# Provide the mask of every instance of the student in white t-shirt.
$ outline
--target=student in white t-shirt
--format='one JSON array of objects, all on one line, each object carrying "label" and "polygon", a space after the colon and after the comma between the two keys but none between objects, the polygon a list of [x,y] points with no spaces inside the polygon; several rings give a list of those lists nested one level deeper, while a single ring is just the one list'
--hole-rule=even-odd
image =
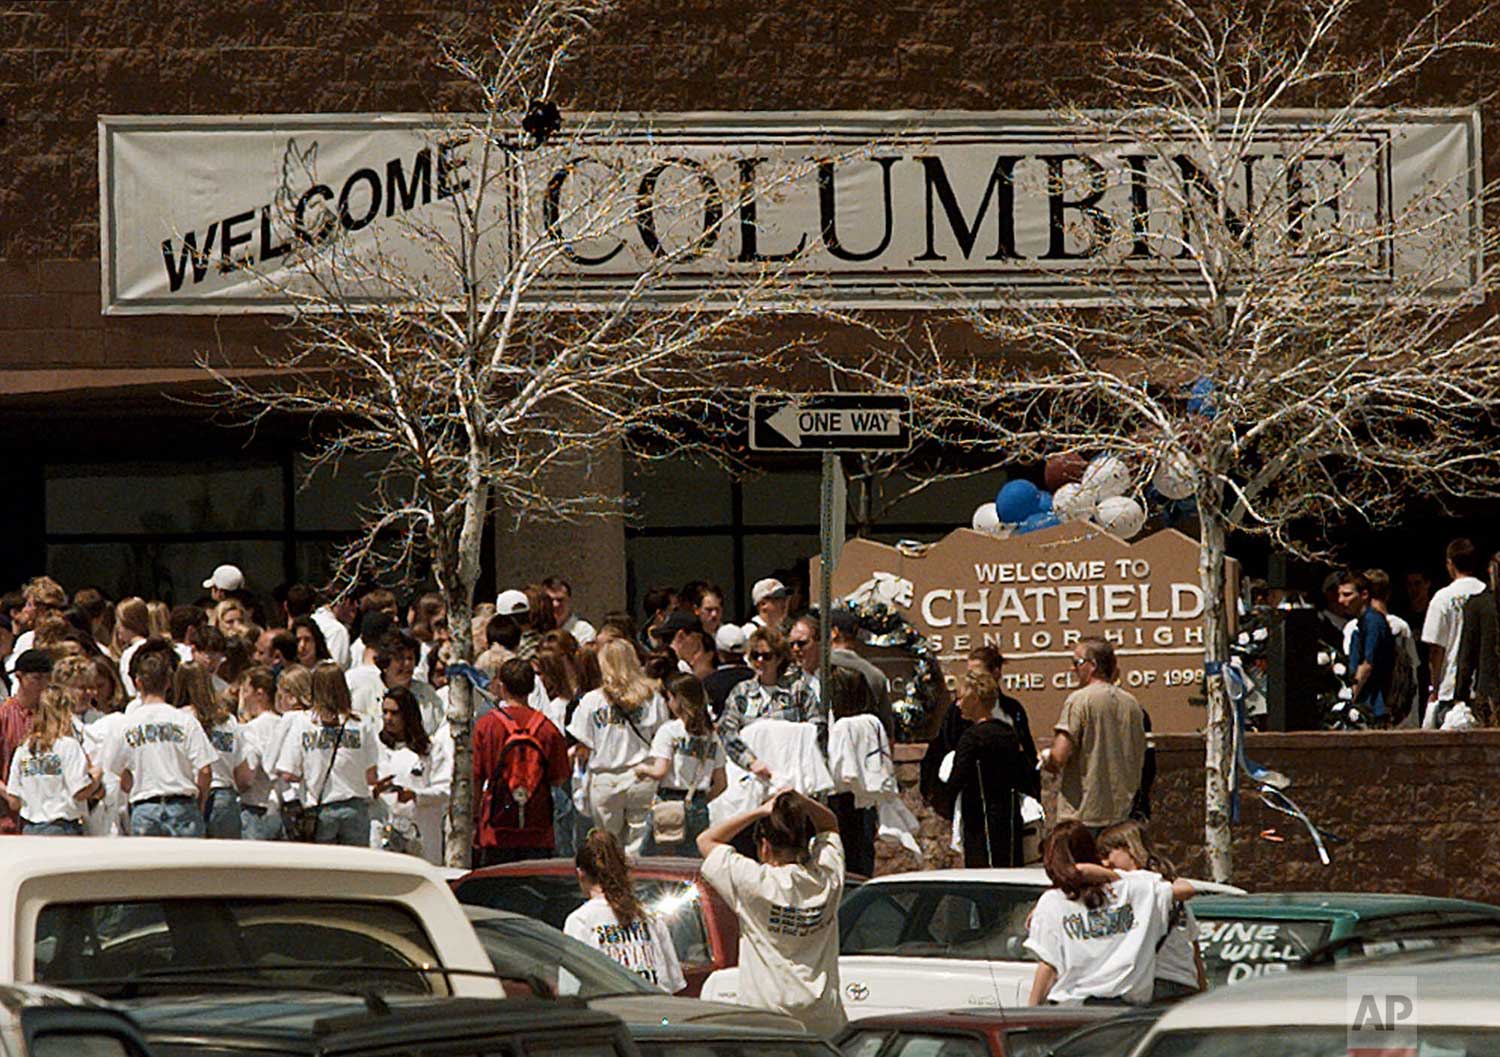
[{"label": "student in white t-shirt", "polygon": [[276,768],[279,777],[288,782],[301,782],[302,810],[316,812],[315,843],[369,846],[372,787],[377,783],[377,731],[352,713],[348,686],[343,672],[335,662],[325,661],[318,664],[311,675],[312,709],[288,715]]},{"label": "student in white t-shirt", "polygon": [[112,733],[99,761],[104,770],[120,775],[120,787],[130,798],[130,834],[137,836],[204,837],[205,825],[202,809],[210,788],[211,766],[218,756],[201,726],[165,700],[172,683],[172,665],[165,649],[142,649],[134,659],[134,679],[141,701]]},{"label": "student in white t-shirt", "polygon": [[204,807],[206,836],[216,839],[240,839],[242,835],[240,792],[250,784],[251,768],[244,760],[244,746],[239,726],[213,689],[211,673],[208,668],[195,662],[180,664],[174,675],[173,701],[192,720],[200,724],[215,750],[216,757],[211,769],[210,791]]},{"label": "student in white t-shirt", "polygon": [[[844,885],[845,859],[836,816],[826,807],[794,791],[784,790],[762,805],[712,826],[697,839],[704,860],[700,873],[736,913],[740,924],[738,1002],[791,1015],[812,1032],[831,1038],[847,1024],[840,997],[838,909]],[[756,823],[760,862],[736,852],[730,842],[751,823]]]},{"label": "student in white t-shirt", "polygon": [[653,685],[642,670],[633,646],[621,639],[611,639],[598,650],[602,687],[583,696],[566,731],[576,740],[575,758],[587,764],[588,804],[595,826],[613,834],[622,844],[627,854],[638,855],[644,842],[656,782],[637,776],[636,767],[648,758],[656,729],[667,719],[664,706]]},{"label": "student in white t-shirt", "polygon": [[1432,706],[1423,720],[1423,726],[1439,726],[1447,710],[1454,703],[1458,660],[1458,649],[1462,635],[1464,605],[1468,598],[1485,590],[1485,585],[1477,576],[1481,567],[1481,557],[1471,541],[1462,538],[1451,541],[1446,550],[1446,566],[1452,581],[1433,594],[1426,611],[1421,634],[1422,641],[1428,646],[1432,684],[1425,699]]},{"label": "student in white t-shirt", "polygon": [[726,753],[714,729],[702,683],[695,676],[678,673],[665,680],[667,707],[672,717],[655,731],[649,760],[636,767],[637,776],[657,782],[656,800],[684,801],[685,822],[683,840],[669,843],[661,841],[650,824],[642,855],[676,855],[690,857],[697,855],[697,838],[709,825],[708,804],[726,789]]},{"label": "student in white t-shirt", "polygon": [[[1198,945],[1198,925],[1190,907],[1186,902],[1175,902],[1169,916],[1169,926],[1156,951],[1156,966],[1152,997],[1152,1003],[1174,1002],[1206,990],[1207,978]],[[1143,871],[1169,882],[1177,879],[1174,865],[1151,851],[1145,824],[1133,819],[1107,827],[1097,837],[1097,847],[1105,865],[1120,873]]]},{"label": "student in white t-shirt", "polygon": [[0,784],[0,794],[22,821],[24,835],[83,835],[86,810],[85,802],[98,787],[97,773],[91,773],[82,745],[74,735],[73,714],[68,700],[61,690],[50,687],[43,691],[31,730],[14,752],[5,784]]},{"label": "student in white t-shirt", "polygon": [[[279,840],[285,836],[280,812],[282,784],[275,772],[275,759],[282,745],[283,719],[275,707],[279,694],[277,677],[269,667],[256,666],[244,671],[236,688],[245,762],[250,770],[250,782],[240,792],[241,835],[244,840]],[[289,684],[299,677],[305,681],[310,674],[299,665],[282,670],[280,682]]]},{"label": "student in white t-shirt", "polygon": [[1025,945],[1039,960],[1028,1004],[1098,1004],[1145,1005],[1152,999],[1158,942],[1166,933],[1173,901],[1191,897],[1194,891],[1188,881],[1165,882],[1159,875],[1145,871],[1121,874],[1100,865],[1097,846],[1090,830],[1075,819],[1061,822],[1049,837],[1043,856],[1044,866],[1055,887],[1044,893],[1033,911]]},{"label": "student in white t-shirt", "polygon": [[643,907],[635,892],[621,847],[612,834],[592,829],[574,857],[580,886],[589,900],[572,912],[564,923],[564,933],[591,946],[668,993],[677,993],[687,985],[666,923]]}]

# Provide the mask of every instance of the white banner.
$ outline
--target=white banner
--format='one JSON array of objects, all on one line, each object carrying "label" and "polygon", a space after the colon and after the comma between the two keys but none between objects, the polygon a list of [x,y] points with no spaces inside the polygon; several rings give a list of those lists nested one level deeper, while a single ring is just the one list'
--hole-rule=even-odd
[{"label": "white banner", "polygon": [[[570,309],[609,304],[664,255],[681,257],[651,288],[648,301],[665,304],[710,294],[738,276],[785,267],[838,304],[855,307],[916,308],[1011,301],[1100,303],[1120,295],[1161,297],[1196,280],[1184,243],[1194,208],[1212,209],[1207,155],[1184,142],[1141,148],[1042,113],[745,113],[594,116],[538,150],[484,153],[484,139],[421,116],[102,117],[100,123],[102,289],[105,313],[278,312],[310,285],[298,260],[312,260],[314,276],[338,275],[341,303],[377,303],[419,295],[453,296],[457,272],[447,258],[460,202],[471,201],[485,171],[480,258],[491,282],[525,260],[541,270],[522,297],[530,307]],[[1346,275],[1373,288],[1420,276],[1430,295],[1481,297],[1480,116],[1471,110],[1407,112],[1328,137],[1316,112],[1280,113],[1230,180],[1230,226],[1244,224],[1257,251],[1281,255],[1344,246]],[[341,230],[339,269],[321,267],[330,252],[317,235]]]}]

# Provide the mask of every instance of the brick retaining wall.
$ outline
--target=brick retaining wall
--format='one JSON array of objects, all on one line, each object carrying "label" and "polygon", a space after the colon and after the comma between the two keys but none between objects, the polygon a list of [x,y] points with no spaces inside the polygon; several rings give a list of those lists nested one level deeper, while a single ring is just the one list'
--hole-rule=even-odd
[{"label": "brick retaining wall", "polygon": [[[1288,794],[1323,828],[1348,838],[1350,843],[1331,847],[1333,863],[1323,867],[1301,823],[1264,806],[1254,794],[1242,798],[1242,821],[1234,828],[1234,882],[1252,890],[1329,890],[1398,891],[1471,898],[1500,903],[1500,875],[1490,869],[1500,862],[1500,798],[1492,792],[1500,776],[1500,729],[1468,733],[1404,732],[1258,734],[1248,737],[1249,757],[1292,778]],[[1201,740],[1187,734],[1156,737],[1158,773],[1154,794],[1154,841],[1185,873],[1207,876],[1202,850],[1203,789]],[[947,824],[923,808],[921,841],[929,851],[929,866],[962,865],[947,848]],[[897,746],[898,773],[909,804],[920,807],[915,790],[922,745]],[[912,857],[881,842],[877,874],[914,868]],[[1276,844],[1261,838],[1261,831],[1272,828],[1286,840]]]}]

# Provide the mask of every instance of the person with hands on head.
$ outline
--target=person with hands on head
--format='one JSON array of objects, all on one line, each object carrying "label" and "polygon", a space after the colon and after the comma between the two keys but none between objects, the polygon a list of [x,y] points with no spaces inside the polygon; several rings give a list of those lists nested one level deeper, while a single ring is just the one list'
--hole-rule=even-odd
[{"label": "person with hands on head", "polygon": [[1150,871],[1118,872],[1102,865],[1095,840],[1088,827],[1074,819],[1059,823],[1049,836],[1043,854],[1043,865],[1054,887],[1043,893],[1030,916],[1025,946],[1038,960],[1028,1005],[1071,1004],[1145,1005],[1152,1000],[1156,970],[1156,953],[1168,929],[1173,902],[1191,898],[1196,892],[1191,883],[1180,879],[1169,883]]},{"label": "person with hands on head", "polygon": [[[1187,902],[1177,902],[1171,910],[1168,933],[1158,942],[1152,1001],[1156,1003],[1178,1001],[1207,989],[1207,975],[1198,945],[1198,929],[1196,920]],[[1150,848],[1145,823],[1132,819],[1107,828],[1098,838],[1097,847],[1104,859],[1104,865],[1122,873],[1133,871],[1148,871],[1169,882],[1176,880],[1176,872],[1172,863],[1155,854]]]},{"label": "person with hands on head", "polygon": [[[847,1024],[840,997],[838,909],[844,885],[845,858],[836,815],[828,808],[792,790],[782,790],[765,803],[710,827],[698,837],[698,849],[705,859],[700,874],[736,913],[740,924],[738,1002],[791,1015],[812,1032],[831,1038]],[[731,842],[751,824],[755,824],[759,862],[736,851]]]}]

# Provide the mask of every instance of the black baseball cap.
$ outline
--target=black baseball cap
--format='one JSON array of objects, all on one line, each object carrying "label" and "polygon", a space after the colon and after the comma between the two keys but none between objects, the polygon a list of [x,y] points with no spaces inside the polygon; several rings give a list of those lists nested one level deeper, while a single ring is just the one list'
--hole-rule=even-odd
[{"label": "black baseball cap", "polygon": [[670,615],[666,620],[652,629],[652,636],[664,643],[669,643],[679,631],[688,630],[702,631],[701,621],[695,616],[679,610]]},{"label": "black baseball cap", "polygon": [[16,660],[13,670],[18,673],[33,673],[48,674],[52,672],[54,663],[51,655],[47,650],[32,648],[21,653]]}]

